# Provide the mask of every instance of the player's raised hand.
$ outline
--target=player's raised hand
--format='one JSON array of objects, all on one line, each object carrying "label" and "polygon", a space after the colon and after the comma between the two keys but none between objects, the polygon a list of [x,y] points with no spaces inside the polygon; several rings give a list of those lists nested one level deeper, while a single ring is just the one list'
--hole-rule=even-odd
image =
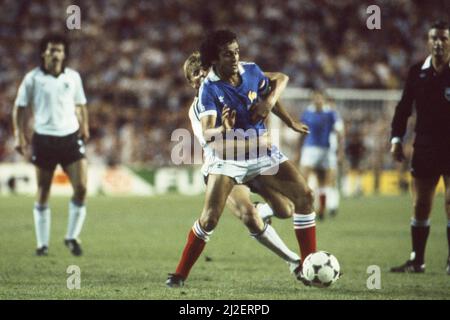
[{"label": "player's raised hand", "polygon": [[260,121],[265,119],[269,114],[271,111],[273,106],[267,101],[266,100],[262,100],[253,105],[250,110],[252,114],[251,115],[251,119],[252,123],[256,123]]},{"label": "player's raised hand", "polygon": [[403,148],[401,143],[393,143],[390,151],[392,155],[394,160],[400,162],[404,160],[405,158],[404,151],[403,153]]},{"label": "player's raised hand", "polygon": [[297,121],[293,121],[291,125],[291,129],[292,129],[297,132],[301,134],[308,134],[310,133],[309,128],[307,125],[301,122]]},{"label": "player's raised hand", "polygon": [[229,107],[225,106],[222,110],[222,124],[226,130],[233,129],[236,121],[236,110],[231,110]]}]

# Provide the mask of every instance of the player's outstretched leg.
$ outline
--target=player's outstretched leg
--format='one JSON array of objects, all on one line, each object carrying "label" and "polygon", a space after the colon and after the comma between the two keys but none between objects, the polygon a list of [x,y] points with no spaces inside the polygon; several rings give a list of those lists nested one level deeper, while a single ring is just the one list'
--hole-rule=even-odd
[{"label": "player's outstretched leg", "polygon": [[273,175],[260,175],[256,178],[261,184],[266,186],[279,192],[290,200],[294,204],[295,212],[293,215],[295,233],[300,249],[302,262],[310,253],[316,252],[316,242],[315,219],[316,215],[314,211],[313,204],[314,198],[312,190],[307,186],[306,182],[295,167],[290,161],[285,161],[280,164],[277,172]]},{"label": "player's outstretched leg", "polygon": [[[248,188],[244,186],[235,186],[231,192],[227,200],[227,204],[233,214],[241,220],[250,232],[250,235],[262,245],[274,253],[288,263],[291,271],[299,266],[300,262],[300,258],[297,254],[290,250],[279,236],[274,228],[268,224],[263,222],[261,215],[250,200],[250,193]],[[264,204],[258,208],[271,212],[273,216],[272,209],[266,204]]]},{"label": "player's outstretched leg", "polygon": [[219,220],[225,206],[226,200],[234,185],[233,179],[227,176],[210,174],[208,180],[205,197],[205,204],[200,219],[195,222],[193,227],[188,234],[187,242],[185,246],[181,257],[177,267],[175,273],[170,274],[165,284],[170,287],[182,287],[189,274],[191,269],[201,254],[208,240]]},{"label": "player's outstretched leg", "polygon": [[191,269],[201,254],[213,231],[208,232],[200,226],[199,219],[194,224],[188,235],[186,244],[182,254],[181,258],[174,274],[169,274],[169,278],[166,282],[167,286],[172,287],[180,287],[184,285],[184,281],[188,276]]}]

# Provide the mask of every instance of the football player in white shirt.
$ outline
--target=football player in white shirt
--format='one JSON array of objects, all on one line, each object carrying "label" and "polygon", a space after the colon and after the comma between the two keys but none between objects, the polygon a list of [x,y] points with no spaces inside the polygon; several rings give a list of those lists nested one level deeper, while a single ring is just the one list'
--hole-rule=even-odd
[{"label": "football player in white shirt", "polygon": [[[85,157],[85,142],[89,137],[88,115],[86,107],[86,100],[80,76],[78,72],[65,66],[68,53],[69,45],[64,36],[53,34],[45,37],[40,43],[40,55],[42,59],[42,65],[27,73],[19,88],[13,111],[13,122],[16,150],[35,165],[38,185],[37,198],[33,212],[37,243],[36,254],[40,256],[48,254],[51,216],[48,202],[51,184],[55,168],[60,164],[70,180],[74,192],[69,205],[69,212],[67,232],[64,242],[74,256],[82,255],[82,251],[78,237],[81,231],[86,215],[86,208],[85,203],[87,180],[87,161]],[[31,156],[29,150],[29,140],[26,134],[29,113],[26,108],[32,108],[34,116],[33,136],[31,142]]]}]

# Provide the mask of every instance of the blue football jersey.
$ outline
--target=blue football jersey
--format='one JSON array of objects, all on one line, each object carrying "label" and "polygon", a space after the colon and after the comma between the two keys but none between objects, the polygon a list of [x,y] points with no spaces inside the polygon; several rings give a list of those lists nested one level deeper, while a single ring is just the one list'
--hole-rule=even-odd
[{"label": "blue football jersey", "polygon": [[324,108],[322,111],[318,112],[312,107],[308,107],[303,113],[300,118],[300,121],[307,125],[309,127],[310,133],[306,137],[304,143],[305,146],[313,146],[326,148],[330,148],[330,134],[335,130],[335,126],[338,121],[338,116],[336,112],[328,108]]},{"label": "blue football jersey", "polygon": [[221,116],[223,107],[227,106],[232,110],[236,110],[236,118],[235,129],[241,129],[245,131],[249,129],[254,129],[259,136],[266,129],[263,120],[253,124],[250,119],[251,115],[250,108],[270,90],[269,85],[269,80],[255,63],[243,62],[239,62],[239,70],[242,80],[241,84],[236,87],[220,79],[212,68],[199,89],[199,102],[195,111],[199,119],[204,116],[209,115],[217,115],[216,127],[220,126],[222,122]]}]

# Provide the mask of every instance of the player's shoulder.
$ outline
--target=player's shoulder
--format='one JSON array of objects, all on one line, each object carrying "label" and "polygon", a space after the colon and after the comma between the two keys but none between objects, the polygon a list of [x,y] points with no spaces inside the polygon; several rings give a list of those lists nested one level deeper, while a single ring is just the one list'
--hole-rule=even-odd
[{"label": "player's shoulder", "polygon": [[69,67],[65,67],[64,72],[65,73],[70,76],[73,77],[80,77],[81,79],[79,72],[74,69]]},{"label": "player's shoulder", "polygon": [[254,62],[244,61],[240,61],[239,64],[243,71],[256,72],[261,72],[259,66]]},{"label": "player's shoulder", "polygon": [[26,81],[30,81],[31,80],[38,75],[42,73],[42,71],[40,67],[36,67],[31,70],[30,70],[25,74],[24,78]]},{"label": "player's shoulder", "polygon": [[324,108],[324,112],[331,115],[336,115],[338,114],[337,111],[328,105],[325,105]]},{"label": "player's shoulder", "polygon": [[220,79],[215,72],[214,72],[212,68],[208,73],[201,85],[199,91],[198,96],[201,98],[206,92],[206,94],[210,94],[215,92],[221,88],[219,88],[220,80]]}]

